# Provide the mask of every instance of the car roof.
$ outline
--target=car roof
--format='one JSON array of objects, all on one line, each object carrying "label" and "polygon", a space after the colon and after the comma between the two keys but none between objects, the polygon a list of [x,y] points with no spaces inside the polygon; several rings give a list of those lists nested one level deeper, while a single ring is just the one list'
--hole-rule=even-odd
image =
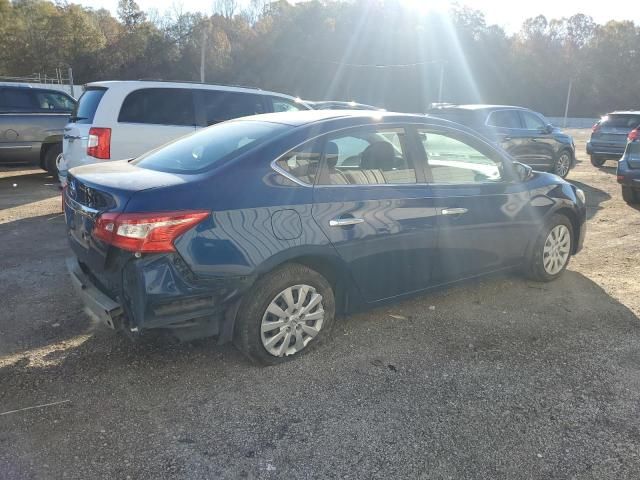
[{"label": "car roof", "polygon": [[623,110],[619,111],[614,111],[607,114],[608,115],[640,115],[640,110]]},{"label": "car roof", "polygon": [[505,109],[528,110],[527,108],[518,106],[504,105],[478,104],[465,104],[461,105],[448,105],[431,109],[431,111],[442,110],[453,110],[457,109],[466,110],[472,110],[481,111],[479,110],[489,111]]},{"label": "car roof", "polygon": [[208,90],[212,90],[269,95],[286,98],[303,104],[303,102],[298,98],[282,93],[262,90],[258,88],[239,86],[200,83],[196,82],[177,82],[161,81],[139,80],[128,80],[124,81],[112,80],[110,81],[101,81],[88,83],[84,87],[99,87],[112,89],[120,89],[130,91],[137,90],[143,88],[184,88]]},{"label": "car roof", "polygon": [[448,120],[428,115],[412,114],[374,110],[305,110],[303,111],[270,113],[240,118],[231,121],[257,120],[262,121],[282,124],[295,127],[313,124],[330,122],[335,121],[342,121],[347,122],[352,119],[354,125],[365,124],[371,123],[373,120],[385,123],[401,123],[405,122],[410,123],[416,123],[420,122],[448,126],[455,126],[459,128],[467,130],[467,128],[462,125],[457,124]]}]

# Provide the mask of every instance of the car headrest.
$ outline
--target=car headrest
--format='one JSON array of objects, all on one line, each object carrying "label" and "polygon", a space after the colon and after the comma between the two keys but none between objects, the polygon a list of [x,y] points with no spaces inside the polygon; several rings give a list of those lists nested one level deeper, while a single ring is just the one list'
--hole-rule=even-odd
[{"label": "car headrest", "polygon": [[379,141],[371,144],[363,151],[362,155],[361,168],[368,169],[388,169],[393,166],[395,157],[395,152],[391,143],[383,141]]},{"label": "car headrest", "polygon": [[325,149],[325,155],[328,168],[335,168],[339,157],[339,150],[337,144],[334,142],[327,142]]}]

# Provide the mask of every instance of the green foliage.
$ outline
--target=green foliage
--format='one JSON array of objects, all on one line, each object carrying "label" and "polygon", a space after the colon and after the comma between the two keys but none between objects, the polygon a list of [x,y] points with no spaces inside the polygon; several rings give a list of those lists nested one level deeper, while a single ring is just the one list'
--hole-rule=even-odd
[{"label": "green foliage", "polygon": [[[443,100],[456,103],[476,102],[526,105],[550,115],[562,114],[569,82],[574,82],[570,115],[595,116],[615,108],[640,107],[640,92],[635,84],[640,75],[640,29],[632,22],[611,22],[599,26],[589,17],[578,13],[570,18],[550,19],[540,16],[525,21],[518,33],[509,36],[498,26],[488,25],[482,12],[457,5],[447,15],[409,11],[397,0],[308,1],[291,4],[284,0],[240,2],[233,0],[215,0],[213,15],[181,12],[178,7],[163,16],[142,11],[134,0],[120,0],[116,19],[106,9],[95,10],[68,3],[53,3],[43,0],[0,0],[0,75],[20,76],[72,66],[78,83],[109,79],[163,78],[169,80],[199,80],[201,48],[205,49],[205,74],[208,82],[243,84],[280,91],[310,99],[355,100],[395,110],[419,112],[438,99],[441,71],[444,67]],[[240,5],[248,5],[246,11],[238,11]]]}]

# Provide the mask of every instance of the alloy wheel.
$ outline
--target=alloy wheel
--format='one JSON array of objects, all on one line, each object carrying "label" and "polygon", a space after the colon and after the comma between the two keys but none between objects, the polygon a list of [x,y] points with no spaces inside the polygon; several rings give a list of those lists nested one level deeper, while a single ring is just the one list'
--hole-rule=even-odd
[{"label": "alloy wheel", "polygon": [[289,287],[278,294],[268,306],[263,316],[260,329],[262,343],[266,351],[273,356],[280,357],[294,354],[305,348],[319,333],[324,321],[323,297],[311,286],[302,284]]},{"label": "alloy wheel", "polygon": [[563,225],[557,225],[549,232],[543,248],[543,265],[546,272],[550,275],[556,275],[562,270],[568,261],[570,252],[571,240],[571,235],[567,226]]},{"label": "alloy wheel", "polygon": [[566,153],[562,153],[558,159],[556,164],[555,173],[559,176],[564,178],[568,174],[570,167],[571,160],[569,155]]}]

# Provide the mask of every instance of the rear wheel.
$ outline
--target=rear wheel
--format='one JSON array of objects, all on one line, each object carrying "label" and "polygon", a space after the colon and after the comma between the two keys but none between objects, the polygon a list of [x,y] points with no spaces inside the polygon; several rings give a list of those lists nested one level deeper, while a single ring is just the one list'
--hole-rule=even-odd
[{"label": "rear wheel", "polygon": [[595,155],[591,155],[591,161],[592,165],[599,168],[603,166],[606,161],[607,160],[603,158]]},{"label": "rear wheel", "polygon": [[44,168],[57,180],[58,175],[58,171],[57,167],[56,162],[57,157],[62,153],[62,144],[53,144],[46,149],[44,156]]},{"label": "rear wheel", "polygon": [[571,154],[567,151],[562,151],[556,160],[554,167],[554,173],[562,178],[566,178],[570,170],[571,166]]},{"label": "rear wheel", "polygon": [[335,317],[335,302],[333,290],[327,280],[317,272],[299,264],[289,264],[274,271],[261,278],[251,290],[245,295],[238,313],[235,335],[235,345],[251,359],[264,365],[274,365],[301,355],[318,344],[331,333]]},{"label": "rear wheel", "polygon": [[622,189],[622,196],[624,201],[629,204],[634,204],[639,203],[639,197],[638,192],[634,189],[630,187],[623,186]]},{"label": "rear wheel", "polygon": [[574,240],[573,226],[566,216],[559,214],[552,216],[535,241],[526,266],[526,274],[532,279],[538,281],[546,282],[554,280],[560,276],[566,268],[569,262]]}]

